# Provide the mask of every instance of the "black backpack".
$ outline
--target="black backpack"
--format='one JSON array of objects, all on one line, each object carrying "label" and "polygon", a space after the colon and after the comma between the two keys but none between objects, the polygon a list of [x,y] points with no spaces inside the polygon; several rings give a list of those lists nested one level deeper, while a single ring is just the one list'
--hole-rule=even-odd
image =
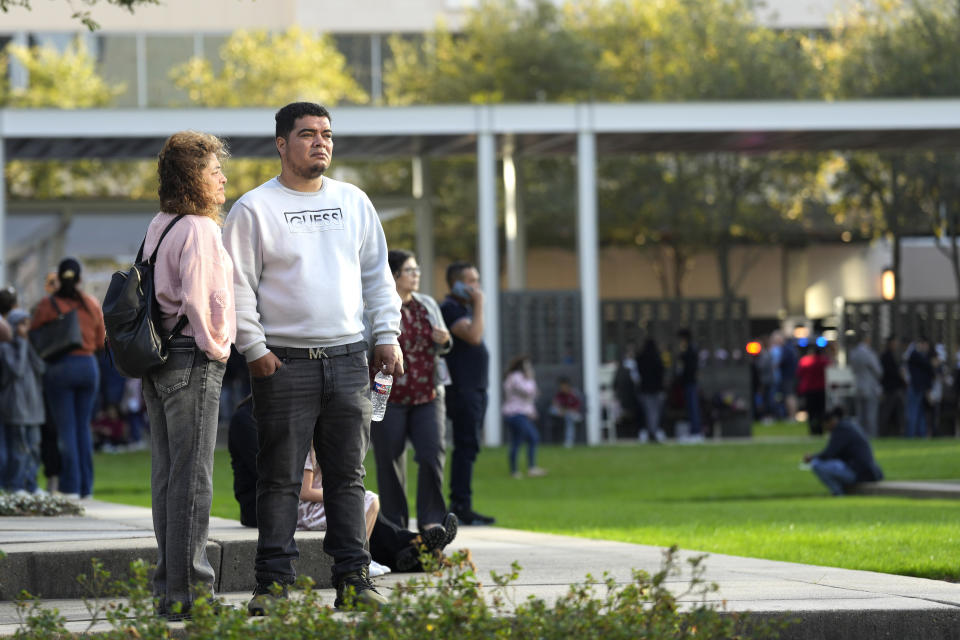
[{"label": "black backpack", "polygon": [[118,372],[127,377],[140,378],[168,361],[167,344],[169,339],[181,331],[187,322],[186,316],[181,316],[170,334],[164,335],[161,329],[160,310],[154,294],[154,268],[160,244],[170,230],[184,215],[179,215],[166,226],[149,260],[142,262],[145,238],[129,271],[117,271],[113,275],[102,305],[108,348]]}]

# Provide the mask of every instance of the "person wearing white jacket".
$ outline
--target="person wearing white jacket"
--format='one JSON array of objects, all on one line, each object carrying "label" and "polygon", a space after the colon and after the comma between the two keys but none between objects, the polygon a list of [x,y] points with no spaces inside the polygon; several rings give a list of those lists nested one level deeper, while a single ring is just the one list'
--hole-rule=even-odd
[{"label": "person wearing white jacket", "polygon": [[371,413],[366,342],[363,338],[363,318],[365,309],[372,323],[374,368],[398,376],[404,372],[398,340],[401,302],[388,266],[386,241],[379,219],[368,197],[358,187],[323,176],[333,157],[333,135],[330,114],[323,106],[299,101],[282,107],[276,114],[276,145],[281,161],[281,174],[244,195],[233,206],[224,225],[224,243],[234,262],[238,348],[248,361],[259,439],[257,502],[259,537],[255,566],[257,585],[247,610],[253,615],[265,615],[278,597],[271,586],[278,583],[281,596],[295,579],[293,561],[299,556],[294,538],[303,463],[313,443],[322,473],[328,526],[323,549],[334,558],[333,577],[337,590],[336,607],[350,605],[353,600],[378,604],[385,601],[369,581],[364,512],[364,457],[368,447]]}]

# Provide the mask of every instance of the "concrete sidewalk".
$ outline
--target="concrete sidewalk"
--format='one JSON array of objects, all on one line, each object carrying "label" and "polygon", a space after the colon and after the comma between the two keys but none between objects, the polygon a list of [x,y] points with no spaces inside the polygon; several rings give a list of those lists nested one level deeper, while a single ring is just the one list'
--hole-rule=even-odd
[{"label": "concrete sidewalk", "polygon": [[[783,638],[825,639],[960,639],[960,584],[865,572],[712,554],[705,561],[707,580],[719,583],[720,591],[709,598],[730,610],[791,617],[799,621],[785,632]],[[43,588],[71,582],[76,573],[89,570],[89,557],[100,557],[108,567],[120,567],[134,557],[156,559],[149,510],[97,502],[86,502],[87,515],[77,518],[0,518],[0,548],[9,556],[0,566],[0,576],[5,600],[12,589],[15,573]],[[451,548],[470,548],[482,578],[488,578],[490,570],[506,573],[515,559],[523,566],[514,592],[519,600],[531,594],[549,600],[565,593],[570,584],[583,581],[588,573],[600,579],[605,571],[621,583],[629,583],[633,568],[655,572],[662,566],[662,548],[504,529],[463,527]],[[256,532],[229,520],[212,520],[210,556],[218,561],[222,597],[241,606],[249,596]],[[323,536],[311,533],[297,536],[304,557],[298,569],[329,585],[329,561],[319,548]],[[51,600],[79,631],[85,628],[89,616],[79,600]],[[12,602],[0,602],[0,636],[14,633],[17,620]],[[392,574],[375,581],[386,590],[409,576]],[[669,582],[681,592],[690,576],[677,576]],[[324,592],[325,601],[332,605],[333,589]]]}]

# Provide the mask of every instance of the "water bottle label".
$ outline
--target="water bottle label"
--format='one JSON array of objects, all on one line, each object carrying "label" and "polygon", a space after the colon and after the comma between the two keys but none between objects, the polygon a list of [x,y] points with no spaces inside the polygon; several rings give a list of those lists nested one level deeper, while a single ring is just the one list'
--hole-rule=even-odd
[{"label": "water bottle label", "polygon": [[374,393],[385,395],[390,393],[392,385],[383,383],[378,381],[374,381]]}]

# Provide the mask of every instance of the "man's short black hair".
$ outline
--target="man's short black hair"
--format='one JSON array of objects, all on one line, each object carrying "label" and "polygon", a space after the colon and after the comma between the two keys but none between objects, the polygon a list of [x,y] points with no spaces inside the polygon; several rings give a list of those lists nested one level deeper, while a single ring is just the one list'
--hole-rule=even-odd
[{"label": "man's short black hair", "polygon": [[676,334],[678,338],[683,339],[689,342],[692,336],[691,331],[687,328],[681,328]]},{"label": "man's short black hair", "polygon": [[4,316],[17,305],[17,290],[12,286],[8,286],[0,290],[0,316]]},{"label": "man's short black hair", "polygon": [[456,261],[447,266],[446,277],[448,287],[452,288],[454,283],[462,279],[462,275],[465,270],[472,268],[476,268],[473,263],[466,261]]},{"label": "man's short black hair", "polygon": [[275,116],[276,128],[276,138],[281,138],[288,139],[297,119],[306,116],[326,117],[332,123],[332,119],[327,109],[319,104],[308,102],[295,102],[286,105],[276,112]]}]

